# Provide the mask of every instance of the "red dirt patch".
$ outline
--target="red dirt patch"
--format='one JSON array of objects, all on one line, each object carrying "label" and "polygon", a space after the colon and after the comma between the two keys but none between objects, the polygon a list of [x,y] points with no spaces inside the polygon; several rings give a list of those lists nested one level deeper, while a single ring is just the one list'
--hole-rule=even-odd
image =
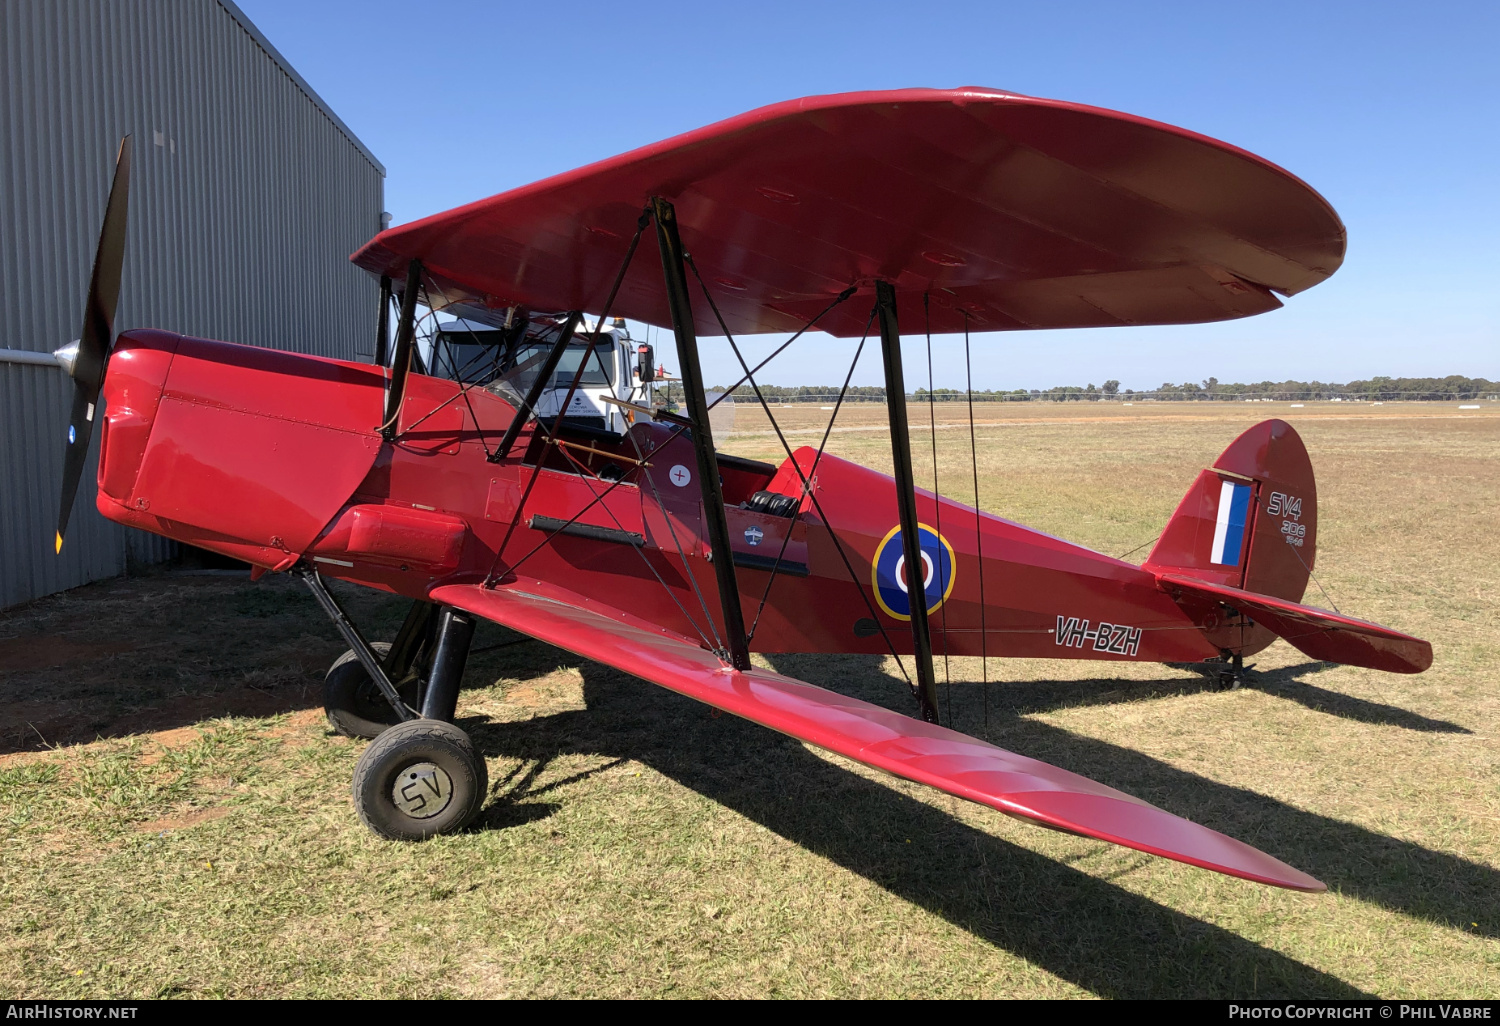
[{"label": "red dirt patch", "polygon": [[307,727],[325,722],[326,717],[322,707],[316,707],[295,712],[282,723],[267,732],[269,737],[283,737],[299,732]]},{"label": "red dirt patch", "polygon": [[195,727],[181,727],[151,734],[148,739],[158,745],[160,750],[149,752],[141,758],[141,765],[153,765],[161,760],[167,751],[185,747],[194,742],[201,734]]},{"label": "red dirt patch", "polygon": [[25,751],[0,754],[0,768],[23,765],[45,759],[53,753],[50,749],[45,751]]}]

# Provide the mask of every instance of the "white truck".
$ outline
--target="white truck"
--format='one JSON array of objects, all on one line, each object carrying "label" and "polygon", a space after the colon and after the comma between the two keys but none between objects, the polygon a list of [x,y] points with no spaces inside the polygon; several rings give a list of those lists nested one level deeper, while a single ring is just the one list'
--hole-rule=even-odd
[{"label": "white truck", "polygon": [[[569,424],[617,435],[627,432],[634,412],[617,402],[654,410],[658,404],[655,382],[669,380],[656,366],[651,345],[633,341],[622,318],[616,319],[601,332],[592,354],[588,352],[593,333],[578,329],[536,405],[535,414],[544,419],[556,417],[582,362],[584,369],[564,417]],[[533,315],[531,321],[506,327],[466,318],[440,322],[436,332],[418,352],[430,374],[488,387],[516,403],[528,392],[561,330],[563,318]]]}]

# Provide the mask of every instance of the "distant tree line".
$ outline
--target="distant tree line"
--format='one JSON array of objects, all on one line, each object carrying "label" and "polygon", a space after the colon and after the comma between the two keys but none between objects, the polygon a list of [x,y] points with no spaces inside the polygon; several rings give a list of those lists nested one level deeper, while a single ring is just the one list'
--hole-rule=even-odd
[{"label": "distant tree line", "polygon": [[[1120,388],[1119,380],[1106,380],[1102,385],[1060,386],[1048,389],[977,390],[972,393],[974,401],[1236,401],[1259,400],[1433,401],[1475,399],[1500,399],[1500,383],[1486,379],[1453,375],[1441,378],[1378,377],[1344,383],[1307,382],[1291,380],[1248,384],[1220,382],[1213,376],[1199,383],[1163,383],[1158,389],[1147,391]],[[768,402],[831,402],[839,396],[838,386],[789,386],[761,385],[759,389]],[[875,386],[850,386],[845,401],[884,401],[885,389]],[[966,401],[967,393],[958,389],[934,388],[930,394],[931,401],[944,402]],[[734,397],[754,400],[754,392],[747,384],[734,389]],[[927,402],[930,393],[920,388],[907,398]]]},{"label": "distant tree line", "polygon": [[[760,384],[759,389],[768,401],[773,400],[780,402],[820,401],[826,398],[838,398],[840,386],[781,386]],[[884,400],[885,388],[876,386],[850,386],[847,393],[848,398]],[[736,398],[747,397],[753,400],[756,392],[747,384],[736,388],[733,393]],[[725,391],[725,386],[715,386],[711,391]]]}]

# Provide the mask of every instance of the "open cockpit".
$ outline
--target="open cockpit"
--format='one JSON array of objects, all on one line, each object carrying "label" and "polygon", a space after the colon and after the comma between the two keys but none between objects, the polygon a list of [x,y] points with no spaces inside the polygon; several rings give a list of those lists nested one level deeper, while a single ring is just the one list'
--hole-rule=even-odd
[{"label": "open cockpit", "polygon": [[566,316],[473,310],[463,306],[464,317],[440,322],[417,356],[431,375],[490,390],[518,408],[533,389],[539,387],[533,413],[545,419],[563,414],[565,422],[618,436],[628,430],[631,420],[621,403],[652,408],[657,370],[651,345],[633,340],[623,320],[617,318],[603,330],[575,332],[555,360],[549,358],[567,322]]}]

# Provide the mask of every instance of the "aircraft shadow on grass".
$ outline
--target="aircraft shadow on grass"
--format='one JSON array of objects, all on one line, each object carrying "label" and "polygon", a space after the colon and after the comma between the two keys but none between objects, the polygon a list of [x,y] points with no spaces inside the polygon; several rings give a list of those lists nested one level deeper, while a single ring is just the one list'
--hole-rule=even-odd
[{"label": "aircraft shadow on grass", "polygon": [[[1325,882],[1331,889],[1412,917],[1500,938],[1500,873],[1490,867],[1288,805],[1253,791],[1222,784],[1132,750],[1071,733],[1024,715],[1078,704],[1079,682],[1029,683],[991,688],[989,729],[984,726],[978,689],[952,689],[961,702],[956,711],[958,729],[1111,785],[1177,814],[1254,845]],[[1391,723],[1411,729],[1469,733],[1465,728],[1301,684],[1296,677],[1331,666],[1314,662],[1264,674],[1250,684],[1282,697],[1303,688],[1327,697],[1327,703],[1298,700],[1308,708],[1339,713],[1364,722]],[[903,682],[895,688],[876,662],[865,672],[823,670],[824,679],[811,681],[901,710]],[[1123,702],[1141,691],[1165,695],[1218,686],[1179,679],[1136,683],[1110,679],[1096,682]],[[795,676],[801,657],[777,657],[785,671]],[[994,701],[1002,693],[1009,701]]]},{"label": "aircraft shadow on grass", "polygon": [[[1252,688],[1273,696],[1295,702],[1309,709],[1360,722],[1390,725],[1421,732],[1472,734],[1471,729],[1448,721],[1429,718],[1402,708],[1366,700],[1322,688],[1307,682],[1304,678],[1313,674],[1337,668],[1339,664],[1316,661],[1311,661],[1292,666],[1266,671],[1251,670],[1246,672],[1242,686]],[[1187,667],[1215,680],[1219,668],[1207,663]]]},{"label": "aircraft shadow on grass", "polygon": [[[1141,681],[1107,677],[1062,681],[991,682],[989,697],[1013,716],[1067,707],[1098,706],[1223,690],[1217,679],[1223,664],[1170,664],[1199,675],[1195,678],[1176,678]],[[1449,721],[1430,718],[1399,707],[1373,702],[1309,684],[1305,677],[1339,667],[1335,663],[1311,661],[1267,671],[1247,669],[1239,686],[1297,703],[1311,710],[1359,722],[1394,726],[1421,732],[1472,734],[1471,729]],[[946,724],[948,697],[940,694]],[[972,703],[982,721],[981,698]]]},{"label": "aircraft shadow on grass", "polygon": [[[545,817],[558,807],[534,798],[627,760],[638,761],[981,938],[1099,995],[1115,997],[1271,995],[1354,997],[1360,992],[1334,977],[1232,933],[962,823],[947,812],[829,763],[791,739],[646,685],[619,673],[538,645],[542,662],[576,664],[583,674],[586,708],[508,724],[474,719],[463,724],[486,755],[519,760],[519,766],[492,786],[494,796],[478,828],[497,828]],[[1457,928],[1477,922],[1478,933],[1500,937],[1494,894],[1500,893],[1500,874],[1488,867],[1294,807],[1255,792],[1211,781],[1126,748],[1079,736],[1020,714],[1077,703],[1078,683],[1009,685],[1003,700],[991,689],[990,728],[983,727],[979,689],[954,689],[958,728],[1073,770],[1267,850],[1345,894],[1402,913]],[[782,671],[906,712],[905,685],[885,674],[877,657],[786,657],[775,660]],[[549,762],[564,753],[597,753],[609,762],[533,791],[532,785]],[[1147,683],[1160,695],[1208,685],[1178,679]],[[1120,681],[1099,682],[1119,691]]]}]

